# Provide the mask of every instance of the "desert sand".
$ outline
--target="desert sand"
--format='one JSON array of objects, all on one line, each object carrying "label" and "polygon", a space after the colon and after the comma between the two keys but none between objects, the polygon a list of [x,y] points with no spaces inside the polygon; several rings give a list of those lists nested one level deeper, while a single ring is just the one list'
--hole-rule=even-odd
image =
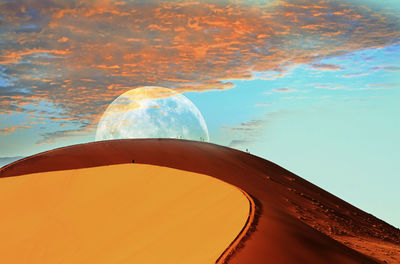
[{"label": "desert sand", "polygon": [[134,164],[117,165],[29,174],[18,177],[3,178],[0,182],[0,192],[2,196],[0,203],[1,216],[0,221],[0,263],[200,263],[214,263],[237,237],[247,222],[250,208],[248,199],[238,188],[206,175],[153,165]]},{"label": "desert sand", "polygon": [[357,208],[275,164],[251,154],[212,144],[191,141],[167,139],[137,139],[135,140],[118,140],[76,145],[38,154],[6,166],[0,171],[1,177],[10,177],[30,173],[93,167],[115,164],[131,163],[133,159],[136,164],[149,164],[167,167],[209,175],[236,186],[252,197],[256,205],[255,216],[245,236],[241,237],[232,252],[227,258],[218,260],[219,263],[371,263],[399,263],[400,230]]}]

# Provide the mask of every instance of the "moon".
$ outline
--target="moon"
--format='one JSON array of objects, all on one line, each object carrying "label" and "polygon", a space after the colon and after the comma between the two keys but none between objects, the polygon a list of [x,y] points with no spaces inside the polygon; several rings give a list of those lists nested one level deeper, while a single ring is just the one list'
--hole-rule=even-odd
[{"label": "moon", "polygon": [[111,103],[103,114],[98,124],[95,139],[96,141],[116,139],[137,138],[176,138],[201,141],[209,141],[209,136],[207,127],[204,118],[196,106],[187,98],[171,89],[162,87],[150,86],[146,86],[133,89],[122,94]]}]

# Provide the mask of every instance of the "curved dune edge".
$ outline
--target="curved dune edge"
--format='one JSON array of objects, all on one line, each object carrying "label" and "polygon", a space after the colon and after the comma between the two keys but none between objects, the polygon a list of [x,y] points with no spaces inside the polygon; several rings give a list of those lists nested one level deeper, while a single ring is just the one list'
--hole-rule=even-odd
[{"label": "curved dune edge", "polygon": [[[252,219],[251,198],[239,188],[210,176],[161,166],[141,164],[121,164],[116,165],[73,170],[66,170],[22,175],[18,177],[0,179],[0,189],[4,198],[0,203],[2,214],[0,229],[3,241],[0,252],[0,262],[8,263],[15,257],[23,263],[24,255],[31,255],[29,263],[50,263],[62,260],[73,264],[80,259],[100,263],[108,263],[114,254],[120,261],[123,256],[134,263],[179,263],[214,263],[220,252],[231,252],[225,248],[233,248],[247,231]],[[150,200],[150,209],[142,211],[137,208],[146,208],[145,203],[137,203],[139,194],[145,194],[144,201]],[[40,258],[41,251],[56,258]],[[67,252],[76,252],[86,251],[71,258]],[[160,253],[158,257],[143,258],[154,254],[153,249]],[[162,208],[154,207],[155,200],[161,202]],[[155,214],[162,217],[158,220],[152,219]],[[147,222],[142,222],[146,216],[152,216]],[[95,230],[102,230],[99,238]],[[106,249],[111,253],[102,252],[101,248]],[[147,223],[143,227],[136,223]],[[129,197],[133,198],[132,202],[128,202]],[[188,229],[191,225],[196,229]],[[203,228],[209,226],[209,231]],[[98,238],[94,240],[91,234]],[[19,241],[26,241],[22,245]],[[183,220],[178,219],[179,214]],[[69,230],[66,234],[64,228]]]},{"label": "curved dune edge", "polygon": [[11,164],[0,169],[0,177],[16,176],[28,173],[129,163],[134,159],[136,163],[151,164],[195,172],[211,176],[231,184],[247,192],[262,208],[262,215],[256,216],[257,228],[251,234],[251,239],[242,239],[229,260],[232,264],[250,263],[257,264],[270,260],[274,263],[344,264],[375,263],[386,261],[388,263],[397,263],[375,248],[369,247],[364,250],[360,249],[358,240],[351,244],[346,243],[346,237],[339,234],[341,239],[332,239],[338,236],[330,231],[331,227],[351,235],[379,243],[389,243],[387,252],[395,249],[400,237],[399,230],[299,177],[283,168],[267,160],[236,150],[213,144],[185,140],[163,139],[124,139],[89,143],[69,146],[37,154]]},{"label": "curved dune edge", "polygon": [[244,227],[235,239],[231,243],[216,261],[215,264],[228,264],[229,260],[240,248],[244,246],[245,241],[250,237],[251,233],[255,231],[256,226],[258,222],[256,216],[256,212],[259,213],[262,209],[258,206],[257,206],[253,199],[249,194],[237,187],[245,195],[249,202],[250,207],[249,208],[249,216]]}]

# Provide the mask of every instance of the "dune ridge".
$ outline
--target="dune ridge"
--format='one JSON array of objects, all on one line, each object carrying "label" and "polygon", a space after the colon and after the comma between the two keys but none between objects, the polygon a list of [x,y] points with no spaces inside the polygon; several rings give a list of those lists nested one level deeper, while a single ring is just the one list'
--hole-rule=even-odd
[{"label": "dune ridge", "polygon": [[243,228],[237,236],[231,243],[218,258],[215,262],[217,264],[224,264],[228,263],[230,259],[244,244],[246,240],[250,237],[251,233],[255,231],[258,221],[258,216],[262,210],[258,205],[257,207],[253,197],[246,193],[245,191],[241,190],[248,200],[249,202],[249,215],[247,219],[246,223]]},{"label": "dune ridge", "polygon": [[230,259],[228,263],[264,263],[268,261],[274,263],[400,263],[400,230],[359,209],[275,164],[261,158],[236,150],[208,143],[169,139],[135,139],[97,142],[72,146],[38,154],[4,167],[0,172],[1,177],[15,176],[33,172],[101,166],[107,164],[118,164],[131,162],[158,165],[210,175],[236,186],[258,200],[263,208],[256,229]]}]

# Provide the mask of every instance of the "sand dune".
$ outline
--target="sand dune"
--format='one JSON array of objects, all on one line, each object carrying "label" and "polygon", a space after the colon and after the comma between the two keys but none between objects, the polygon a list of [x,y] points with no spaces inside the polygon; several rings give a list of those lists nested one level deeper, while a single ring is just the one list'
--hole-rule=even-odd
[{"label": "sand dune", "polygon": [[246,224],[249,214],[249,200],[239,189],[214,178],[196,173],[152,165],[134,164],[124,164],[91,168],[29,174],[18,177],[4,178],[0,180],[0,192],[2,196],[0,203],[1,216],[0,221],[0,263],[175,263],[213,263],[235,239]]},{"label": "sand dune", "polygon": [[36,155],[2,168],[0,173],[2,178],[36,172],[92,167],[114,164],[130,163],[134,159],[135,163],[159,165],[212,176],[238,187],[253,197],[258,206],[253,226],[241,241],[239,247],[222,262],[237,263],[377,263],[400,263],[400,231],[392,226],[355,207],[273,163],[243,152],[211,144],[191,141],[162,139],[140,139],[136,140],[124,140],[108,141],[72,146]]}]

